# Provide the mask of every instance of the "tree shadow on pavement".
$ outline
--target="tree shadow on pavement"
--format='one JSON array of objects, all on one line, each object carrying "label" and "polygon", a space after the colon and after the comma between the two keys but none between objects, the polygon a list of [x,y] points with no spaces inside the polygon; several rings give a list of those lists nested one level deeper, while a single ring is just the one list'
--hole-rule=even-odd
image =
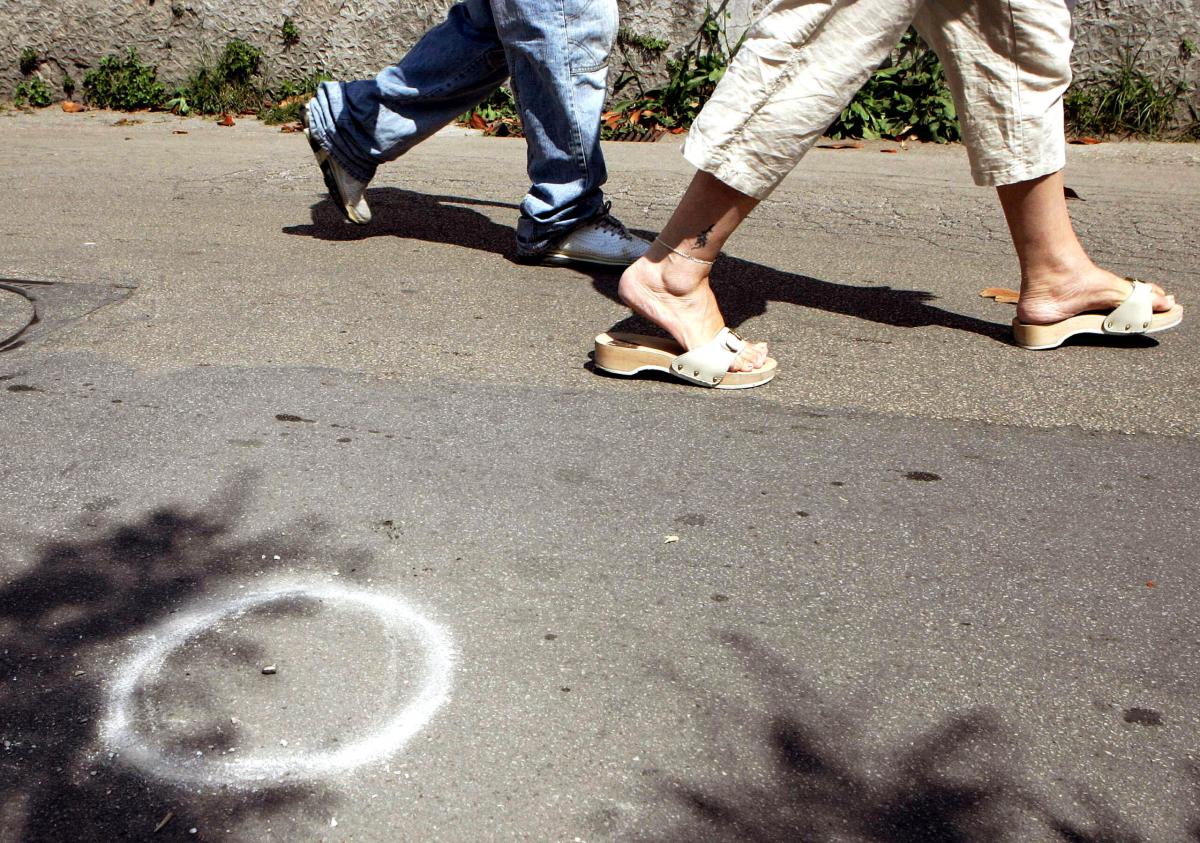
[{"label": "tree shadow on pavement", "polygon": [[[1003,840],[1042,840],[1069,843],[1143,843],[1147,840],[1110,808],[1081,789],[1067,817],[1038,794],[1020,773],[1019,748],[995,713],[983,709],[956,714],[895,749],[871,747],[856,732],[849,713],[829,704],[797,677],[787,664],[745,637],[730,634],[723,640],[739,654],[754,686],[764,693],[765,713],[756,731],[763,738],[759,746],[729,745],[720,725],[712,730],[713,752],[729,775],[712,784],[669,778],[660,785],[663,795],[684,808],[688,815],[665,832],[642,837],[662,841],[737,841],[825,843],[848,840],[876,843],[991,843]],[[718,703],[712,718],[724,725],[748,717],[744,701]],[[1200,826],[1192,826],[1189,833],[1200,840]]]},{"label": "tree shadow on pavement", "polygon": [[[185,603],[229,579],[264,572],[280,556],[291,561],[312,554],[311,536],[297,539],[266,535],[244,541],[233,535],[248,496],[245,482],[220,492],[197,510],[169,505],[117,523],[95,514],[80,530],[84,535],[44,542],[24,569],[0,588],[0,699],[0,840],[61,840],[204,839],[206,830],[229,829],[242,818],[277,818],[283,823],[320,811],[327,798],[319,789],[294,785],[247,790],[181,788],[143,776],[97,745],[97,724],[103,713],[104,668],[112,663],[111,650],[165,620]],[[156,833],[156,828],[170,812],[173,817]],[[188,831],[198,827],[199,838]]]},{"label": "tree shadow on pavement", "polygon": [[[950,312],[929,304],[936,296],[925,291],[841,284],[781,270],[725,255],[714,272],[713,286],[728,324],[734,328],[763,313],[773,301],[837,313],[896,327],[939,326],[971,332],[1000,341],[1007,341],[1008,326]],[[516,204],[446,195],[426,194],[384,186],[367,191],[373,210],[372,222],[364,226],[348,224],[330,200],[325,199],[312,206],[312,224],[284,227],[284,233],[336,241],[346,241],[388,236],[447,244],[512,257],[514,238],[513,228],[495,222],[469,206],[520,209]],[[620,270],[576,264],[571,268],[591,278],[595,289],[615,302]],[[662,334],[660,330],[633,316],[615,325],[612,330]],[[638,230],[634,232],[650,240],[656,233]]]}]

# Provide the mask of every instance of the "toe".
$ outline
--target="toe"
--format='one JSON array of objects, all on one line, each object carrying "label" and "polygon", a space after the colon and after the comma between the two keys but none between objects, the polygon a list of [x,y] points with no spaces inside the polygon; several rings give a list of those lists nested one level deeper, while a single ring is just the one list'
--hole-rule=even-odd
[{"label": "toe", "polygon": [[1175,300],[1173,295],[1168,295],[1165,290],[1160,285],[1153,283],[1149,284],[1153,293],[1153,310],[1156,312],[1161,312],[1169,310],[1175,306]]},{"label": "toe", "polygon": [[765,364],[767,357],[767,345],[763,343],[750,343],[745,346],[735,359],[729,371],[743,372],[756,370]]}]

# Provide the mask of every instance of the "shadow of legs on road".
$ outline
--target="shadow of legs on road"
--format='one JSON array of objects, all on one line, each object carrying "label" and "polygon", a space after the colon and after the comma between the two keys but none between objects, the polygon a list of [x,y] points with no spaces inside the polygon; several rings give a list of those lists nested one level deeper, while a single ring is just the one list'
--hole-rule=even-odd
[{"label": "shadow of legs on road", "polygon": [[[769,302],[774,301],[842,314],[897,327],[917,327],[934,325],[972,332],[1001,342],[1008,338],[1008,326],[950,312],[929,304],[935,297],[926,291],[896,289],[889,286],[868,287],[830,282],[727,256],[721,258],[712,282],[728,324],[735,328],[766,311]],[[511,257],[514,246],[514,229],[497,223],[467,206],[519,209],[519,205],[447,195],[425,194],[386,186],[368,191],[368,198],[374,209],[372,222],[364,226],[348,224],[328,198],[312,206],[312,224],[284,227],[284,233],[333,241],[350,241],[385,236],[447,244]],[[620,270],[577,264],[571,268],[591,278],[596,290],[615,301]],[[635,316],[615,325],[611,330],[662,333]],[[641,236],[651,240],[652,232],[634,231]]]},{"label": "shadow of legs on road", "polygon": [[364,226],[347,222],[333,202],[326,198],[311,206],[311,224],[283,227],[282,233],[339,242],[361,240],[377,237],[391,237],[454,245],[469,249],[510,256],[515,248],[515,228],[494,222],[481,212],[472,210],[470,206],[501,208],[519,211],[519,205],[456,196],[427,194],[391,187],[368,189],[367,198],[372,208],[372,221]]},{"label": "shadow of legs on road", "polygon": [[[935,326],[972,333],[1010,345],[1010,311],[1005,311],[1001,322],[992,322],[942,309],[932,304],[936,296],[928,291],[899,289],[885,284],[864,286],[827,281],[724,255],[714,270],[712,284],[728,326],[735,328],[764,313],[772,301],[838,314],[893,327],[910,328]],[[312,224],[283,227],[283,233],[334,241],[352,241],[384,236],[446,244],[497,254],[514,260],[514,228],[496,223],[470,206],[520,210],[517,204],[448,195],[427,194],[385,186],[367,191],[374,211],[373,221],[364,227],[347,223],[331,201],[324,199],[312,206]],[[594,289],[616,302],[620,269],[575,265],[571,268],[592,279]],[[1153,347],[1158,341],[1148,337],[1137,338],[1084,336],[1070,340],[1072,345]],[[609,330],[663,335],[660,329],[631,314]],[[634,230],[641,237],[652,240],[654,232]]]},{"label": "shadow of legs on road", "polygon": [[[938,326],[974,333],[999,342],[1009,342],[1009,323],[993,323],[938,308],[931,303],[936,297],[927,291],[898,289],[888,286],[861,286],[832,282],[784,271],[741,259],[723,256],[715,266],[711,282],[727,324],[735,330],[750,319],[766,312],[769,303],[777,302],[839,314],[885,325],[904,328]],[[612,326],[611,330],[662,335],[662,330],[633,315]],[[614,277],[601,276],[594,279],[596,290],[618,302],[617,289],[618,275]]]}]

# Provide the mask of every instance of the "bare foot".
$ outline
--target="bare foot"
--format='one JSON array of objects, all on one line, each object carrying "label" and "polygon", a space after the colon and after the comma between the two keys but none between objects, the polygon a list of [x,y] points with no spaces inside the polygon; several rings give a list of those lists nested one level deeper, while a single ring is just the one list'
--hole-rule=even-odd
[{"label": "bare foot", "polygon": [[[1023,323],[1033,325],[1052,324],[1080,314],[1092,311],[1112,311],[1129,295],[1131,288],[1130,282],[1096,266],[1089,261],[1085,265],[1033,278],[1022,279],[1020,298],[1017,307],[1017,318]],[[1170,310],[1175,304],[1174,296],[1167,296],[1161,286],[1150,284],[1154,292],[1153,311],[1160,312]]]},{"label": "bare foot", "polygon": [[[639,315],[664,329],[687,351],[709,342],[726,325],[708,281],[709,268],[676,256],[655,243],[649,252],[626,269],[621,278],[618,290],[621,300]],[[753,371],[765,364],[768,355],[766,343],[747,343],[729,367],[732,372]]]}]

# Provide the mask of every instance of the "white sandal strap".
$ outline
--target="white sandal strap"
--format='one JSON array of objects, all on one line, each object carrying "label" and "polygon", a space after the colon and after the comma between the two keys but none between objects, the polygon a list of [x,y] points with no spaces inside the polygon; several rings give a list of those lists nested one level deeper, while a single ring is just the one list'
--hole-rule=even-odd
[{"label": "white sandal strap", "polygon": [[673,374],[689,382],[706,387],[713,387],[721,382],[737,355],[745,347],[745,341],[728,328],[723,328],[712,340],[675,358],[671,365],[671,370]]},{"label": "white sandal strap", "polygon": [[1141,333],[1150,327],[1153,316],[1153,291],[1151,286],[1135,279],[1128,279],[1133,283],[1133,288],[1128,297],[1104,319],[1103,332],[1110,334],[1128,334]]}]

